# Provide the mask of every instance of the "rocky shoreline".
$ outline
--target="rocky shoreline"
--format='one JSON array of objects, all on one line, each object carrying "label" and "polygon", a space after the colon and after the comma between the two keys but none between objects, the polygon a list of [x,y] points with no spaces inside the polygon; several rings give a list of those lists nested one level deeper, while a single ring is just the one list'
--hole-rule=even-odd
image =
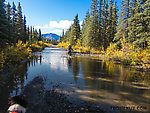
[{"label": "rocky shoreline", "polygon": [[100,107],[95,104],[89,102],[85,102],[78,104],[72,102],[68,99],[66,95],[61,92],[57,91],[55,85],[54,85],[53,89],[49,90],[45,90],[44,85],[43,78],[41,77],[35,77],[31,82],[26,85],[22,93],[24,94],[26,99],[28,103],[28,105],[26,113],[106,113]]}]

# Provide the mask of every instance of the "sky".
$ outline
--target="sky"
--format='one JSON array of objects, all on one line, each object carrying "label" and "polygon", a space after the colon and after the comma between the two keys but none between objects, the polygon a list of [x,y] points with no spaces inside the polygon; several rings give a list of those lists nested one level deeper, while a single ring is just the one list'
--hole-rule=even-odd
[{"label": "sky", "polygon": [[[63,29],[66,30],[67,30],[72,23],[77,13],[78,15],[79,21],[81,24],[84,19],[86,14],[86,13],[90,8],[92,1],[93,0],[6,0],[5,1],[10,3],[11,6],[13,2],[14,1],[16,8],[17,8],[19,1],[21,4],[23,15],[25,15],[26,16],[27,26],[34,26],[35,29],[41,29],[42,34],[50,33],[54,33],[60,35],[61,35]],[[117,0],[118,7],[120,7],[120,0]]]}]

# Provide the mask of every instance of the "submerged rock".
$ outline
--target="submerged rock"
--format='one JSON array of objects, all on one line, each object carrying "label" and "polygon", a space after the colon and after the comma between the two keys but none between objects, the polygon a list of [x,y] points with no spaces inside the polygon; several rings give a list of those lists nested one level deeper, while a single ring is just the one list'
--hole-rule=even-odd
[{"label": "submerged rock", "polygon": [[44,88],[44,84],[43,79],[42,77],[35,77],[29,84],[28,83],[24,89],[23,94],[26,95],[26,98],[28,102],[27,111],[26,113],[103,113],[105,112],[92,103],[88,102],[85,102],[77,105],[77,104],[72,102],[68,99],[66,94],[64,94],[62,90],[57,90],[58,86],[60,89],[59,84],[55,84],[53,85],[53,89],[49,90],[45,90]]}]

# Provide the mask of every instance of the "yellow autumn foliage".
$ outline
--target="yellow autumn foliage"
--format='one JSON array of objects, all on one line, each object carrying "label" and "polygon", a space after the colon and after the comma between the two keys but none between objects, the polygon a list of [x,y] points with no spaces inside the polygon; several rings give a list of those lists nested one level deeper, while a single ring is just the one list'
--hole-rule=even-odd
[{"label": "yellow autumn foliage", "polygon": [[10,66],[15,65],[19,63],[26,58],[32,53],[30,52],[36,51],[40,51],[44,48],[49,45],[50,45],[52,44],[45,43],[42,41],[38,41],[34,43],[30,44],[29,44],[28,40],[26,43],[24,43],[20,40],[17,41],[19,42],[14,45],[9,46],[2,51],[0,53],[0,71],[2,70],[4,65]]},{"label": "yellow autumn foliage", "polygon": [[[121,38],[121,42],[122,48],[120,49],[116,46],[118,45],[114,43],[110,43],[109,48],[108,46],[105,52],[102,46],[101,48],[100,46],[99,50],[97,50],[93,48],[81,46],[81,44],[78,40],[76,45],[72,47],[74,51],[79,52],[81,52],[91,54],[99,54],[104,55],[107,59],[118,60],[122,62],[123,64],[134,65],[142,65],[142,66],[146,65],[150,65],[150,49],[147,48],[143,50],[139,48],[135,48],[135,46],[128,43],[127,44],[126,40],[124,36],[122,40]],[[67,48],[69,44],[69,42],[62,42],[58,44],[57,47],[63,48],[67,49]],[[148,44],[150,44],[149,42]]]},{"label": "yellow autumn foliage", "polygon": [[106,57],[108,57],[110,59],[116,59],[121,61],[126,64],[135,65],[142,65],[144,66],[146,64],[150,65],[150,49],[147,48],[143,50],[144,49],[139,48],[135,48],[135,46],[130,44],[126,42],[125,38],[124,37],[121,41],[122,47],[119,51],[119,48],[118,50],[116,44],[112,44],[112,42],[108,48],[107,47],[106,53]]}]

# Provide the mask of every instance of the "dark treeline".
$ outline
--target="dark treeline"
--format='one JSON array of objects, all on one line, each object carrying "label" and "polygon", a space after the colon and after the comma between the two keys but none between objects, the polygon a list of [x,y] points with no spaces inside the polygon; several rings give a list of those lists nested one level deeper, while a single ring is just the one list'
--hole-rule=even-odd
[{"label": "dark treeline", "polygon": [[92,0],[92,4],[91,5],[90,10],[87,11],[85,19],[83,20],[82,27],[80,27],[78,18],[78,14],[75,16],[73,24],[70,27],[65,33],[63,29],[63,32],[60,38],[60,42],[68,42],[73,45],[76,45],[78,42],[82,46],[98,49],[102,48],[106,49],[110,44],[111,43],[116,43],[120,48],[121,46],[121,41],[124,37],[126,41],[126,42],[132,45],[135,45],[136,47],[145,48],[148,46],[148,42],[150,42],[150,0],[122,0],[121,10],[118,14],[118,10],[116,0],[109,0],[109,4],[107,0]]},{"label": "dark treeline", "polygon": [[9,45],[13,44],[15,45],[20,39],[24,44],[26,41],[30,41],[28,42],[31,43],[38,40],[42,40],[41,30],[38,31],[31,26],[30,28],[26,26],[26,18],[24,14],[24,17],[22,13],[22,9],[19,1],[17,9],[16,6],[13,1],[12,7],[9,2],[7,5],[5,2],[5,0],[0,0],[0,32],[0,47],[1,49],[7,47]]},{"label": "dark treeline", "polygon": [[117,28],[117,32],[115,36],[114,41],[118,43],[120,46],[120,39],[122,39],[124,34],[124,36],[127,42],[132,44],[136,46],[137,47],[143,48],[143,49],[147,47],[149,42],[150,42],[150,0],[123,0],[122,2],[120,16],[119,20],[119,24]]}]

